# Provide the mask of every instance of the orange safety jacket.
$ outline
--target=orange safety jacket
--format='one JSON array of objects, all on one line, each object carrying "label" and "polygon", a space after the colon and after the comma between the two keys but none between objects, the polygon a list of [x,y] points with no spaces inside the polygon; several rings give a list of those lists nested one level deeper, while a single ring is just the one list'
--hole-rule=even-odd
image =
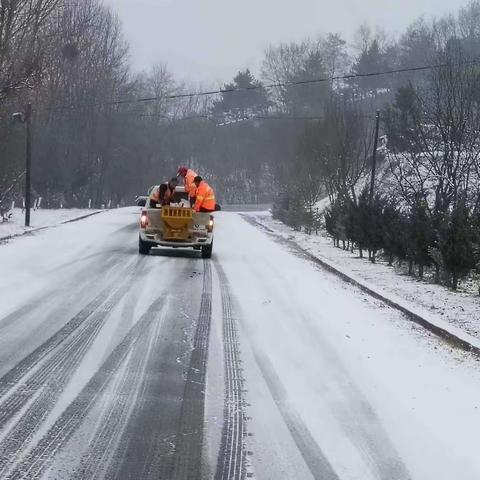
[{"label": "orange safety jacket", "polygon": [[196,195],[196,190],[197,190],[196,186],[194,182],[194,178],[198,176],[196,172],[191,169],[188,169],[186,176],[184,178],[184,183],[185,189],[188,194],[190,198],[194,198]]},{"label": "orange safety jacket", "polygon": [[195,212],[199,212],[202,208],[206,210],[214,211],[216,206],[216,200],[215,195],[213,189],[209,186],[207,182],[202,181],[198,187],[196,193],[196,200],[194,208]]}]

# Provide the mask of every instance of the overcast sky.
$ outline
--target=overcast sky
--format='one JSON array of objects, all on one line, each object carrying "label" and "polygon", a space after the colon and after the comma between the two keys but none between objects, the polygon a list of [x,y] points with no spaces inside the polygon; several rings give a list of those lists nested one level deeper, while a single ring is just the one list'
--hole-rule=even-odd
[{"label": "overcast sky", "polygon": [[331,31],[339,33],[350,40],[357,27],[364,22],[374,25],[381,25],[389,33],[399,33],[413,20],[422,15],[430,17],[456,11],[460,6],[465,6],[468,0],[234,0],[103,0],[117,12],[123,23],[126,36],[131,46],[132,64],[136,70],[147,69],[155,62],[165,62],[177,78],[196,83],[204,82],[214,85],[230,80],[239,69],[250,67],[254,73],[258,73],[264,49],[269,45],[284,41],[299,40],[307,36],[313,36]]}]

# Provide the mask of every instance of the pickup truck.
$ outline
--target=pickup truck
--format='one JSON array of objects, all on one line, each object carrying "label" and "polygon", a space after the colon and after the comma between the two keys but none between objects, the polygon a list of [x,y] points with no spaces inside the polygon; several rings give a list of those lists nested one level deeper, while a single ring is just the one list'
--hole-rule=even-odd
[{"label": "pickup truck", "polygon": [[213,249],[213,240],[214,220],[213,215],[206,213],[197,213],[191,207],[188,201],[188,196],[183,187],[177,187],[171,204],[165,206],[153,205],[148,198],[141,212],[139,239],[139,254],[148,255],[152,247],[192,248],[201,252],[202,258],[211,258]]}]

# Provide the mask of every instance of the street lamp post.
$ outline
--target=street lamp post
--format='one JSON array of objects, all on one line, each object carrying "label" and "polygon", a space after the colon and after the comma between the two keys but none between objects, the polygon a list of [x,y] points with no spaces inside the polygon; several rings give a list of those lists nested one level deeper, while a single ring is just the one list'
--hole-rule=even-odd
[{"label": "street lamp post", "polygon": [[27,106],[25,114],[26,132],[26,164],[25,187],[25,226],[28,227],[30,226],[30,218],[31,196],[31,126],[32,106],[30,102]]},{"label": "street lamp post", "polygon": [[26,125],[26,158],[25,181],[25,226],[30,227],[31,192],[31,140],[32,130],[31,126],[32,120],[32,107],[31,103],[28,103],[24,112],[17,113],[13,114],[13,118]]}]

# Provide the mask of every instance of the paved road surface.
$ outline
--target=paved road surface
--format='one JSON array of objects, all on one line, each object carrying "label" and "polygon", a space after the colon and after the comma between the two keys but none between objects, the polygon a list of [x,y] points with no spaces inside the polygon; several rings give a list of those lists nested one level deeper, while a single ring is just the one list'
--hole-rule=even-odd
[{"label": "paved road surface", "polygon": [[454,351],[392,311],[304,260],[247,221],[249,213],[219,213],[213,260],[202,260],[194,252],[154,251],[148,258],[137,255],[137,209],[123,209],[0,245],[0,479],[216,479],[346,479],[440,479],[479,480],[478,433],[480,429],[480,377],[476,360]]}]

